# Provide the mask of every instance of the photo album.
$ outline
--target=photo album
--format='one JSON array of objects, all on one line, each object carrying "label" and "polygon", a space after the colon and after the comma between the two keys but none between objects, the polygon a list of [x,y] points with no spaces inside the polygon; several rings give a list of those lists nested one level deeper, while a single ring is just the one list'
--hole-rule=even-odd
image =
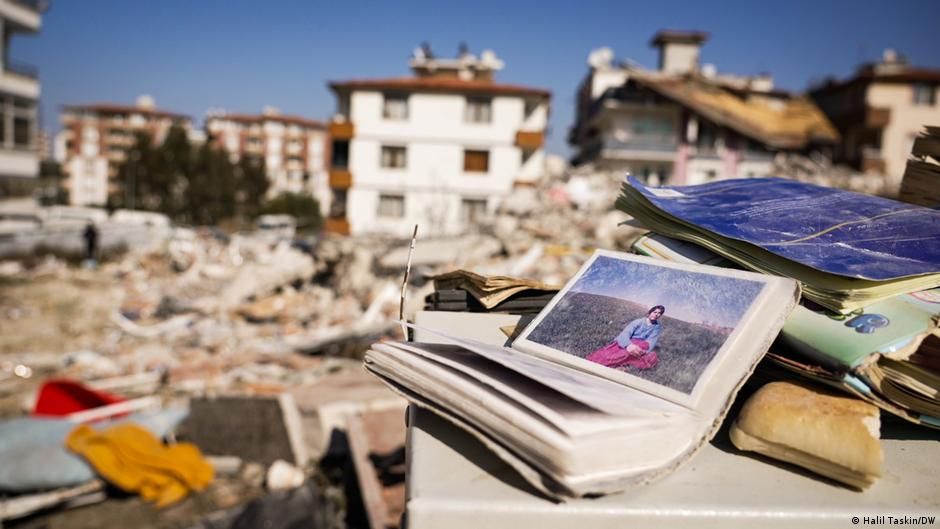
[{"label": "photo album", "polygon": [[714,436],[736,393],[772,343],[799,298],[799,286],[791,279],[705,265],[668,262],[636,255],[598,250],[540,313],[505,347],[408,324],[438,343],[384,341],[372,345],[365,358],[366,368],[415,405],[431,410],[477,437],[544,494],[560,499],[615,492],[653,481],[676,469]]}]

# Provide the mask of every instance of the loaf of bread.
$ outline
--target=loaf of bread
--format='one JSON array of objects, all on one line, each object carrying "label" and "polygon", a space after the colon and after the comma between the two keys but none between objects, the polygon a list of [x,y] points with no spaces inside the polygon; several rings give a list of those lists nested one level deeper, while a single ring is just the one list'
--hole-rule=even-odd
[{"label": "loaf of bread", "polygon": [[794,464],[859,489],[865,489],[880,477],[883,457],[879,439],[880,422],[878,408],[853,398],[825,393],[789,382],[773,382],[759,389],[744,405],[731,429],[730,438],[738,449],[754,451],[772,458]]}]

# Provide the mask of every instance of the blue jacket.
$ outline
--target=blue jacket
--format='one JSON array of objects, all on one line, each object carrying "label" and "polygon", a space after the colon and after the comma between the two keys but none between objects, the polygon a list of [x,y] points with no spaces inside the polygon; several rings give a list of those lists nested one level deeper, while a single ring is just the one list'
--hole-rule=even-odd
[{"label": "blue jacket", "polygon": [[654,323],[650,323],[645,316],[631,321],[626,327],[615,339],[620,347],[626,347],[631,343],[631,339],[638,338],[649,342],[649,350],[652,351],[655,347],[661,332],[661,326],[658,322]]}]

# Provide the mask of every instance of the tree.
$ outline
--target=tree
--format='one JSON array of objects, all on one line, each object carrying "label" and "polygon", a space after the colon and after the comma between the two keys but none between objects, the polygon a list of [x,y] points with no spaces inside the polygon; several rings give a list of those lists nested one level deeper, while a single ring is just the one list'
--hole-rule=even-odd
[{"label": "tree", "polygon": [[182,215],[190,222],[196,224],[216,224],[222,220],[234,216],[236,211],[236,183],[233,166],[224,151],[212,146],[211,142],[206,142],[197,151],[195,162],[186,190],[186,210]]},{"label": "tree", "polygon": [[261,214],[288,214],[296,218],[298,228],[303,231],[313,231],[319,229],[322,224],[322,218],[318,201],[311,196],[297,193],[281,193],[263,205],[260,211]]},{"label": "tree", "polygon": [[155,146],[150,136],[145,133],[139,133],[132,148],[128,151],[126,159],[119,169],[118,181],[121,191],[113,197],[112,206],[160,212],[166,214],[178,222],[198,224],[214,224],[235,214],[235,197],[237,185],[234,168],[226,153],[207,142],[197,148],[193,147],[185,129],[175,126],[170,128],[160,146]]},{"label": "tree", "polygon": [[44,160],[40,162],[39,171],[39,180],[38,199],[40,204],[44,206],[69,204],[69,194],[64,185],[65,176],[59,163],[51,160]]},{"label": "tree", "polygon": [[258,215],[269,187],[269,181],[267,176],[263,157],[259,156],[243,155],[235,168],[235,185],[238,191],[236,195],[236,207],[238,215],[244,218],[253,218]]}]

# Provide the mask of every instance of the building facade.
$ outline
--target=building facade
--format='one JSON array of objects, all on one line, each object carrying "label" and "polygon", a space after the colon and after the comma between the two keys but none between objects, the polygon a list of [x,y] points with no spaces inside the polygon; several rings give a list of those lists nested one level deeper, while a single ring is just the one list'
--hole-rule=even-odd
[{"label": "building facade", "polygon": [[268,196],[272,197],[284,192],[309,194],[318,200],[322,211],[328,211],[330,198],[326,167],[327,136],[325,123],[297,116],[282,115],[275,109],[268,108],[261,114],[256,115],[225,113],[211,113],[206,119],[206,130],[213,143],[230,154],[233,163],[247,156],[263,159],[266,173],[270,182]]},{"label": "building facade", "polygon": [[46,2],[19,0],[0,0],[0,68],[0,179],[7,183],[2,189],[19,188],[36,181],[39,171],[38,136],[38,101],[40,94],[40,84],[35,66],[19,63],[9,57],[9,42],[16,34],[36,34],[40,30],[42,14],[45,9]]},{"label": "building facade", "polygon": [[109,196],[117,190],[115,179],[122,163],[131,156],[138,132],[148,134],[155,144],[162,143],[171,126],[179,126],[188,132],[192,130],[192,121],[190,117],[157,108],[153,99],[142,95],[135,106],[105,103],[63,106],[61,117],[62,129],[57,136],[56,142],[64,158],[61,160],[70,204],[84,206],[102,206],[106,204]]},{"label": "building facade", "polygon": [[334,82],[329,85],[337,97],[338,110],[330,125],[331,144],[329,181],[334,201],[326,224],[329,231],[346,234],[379,233],[409,237],[416,223],[426,236],[465,232],[479,219],[490,214],[516,186],[532,185],[543,175],[545,155],[543,145],[548,120],[550,93],[541,89],[495,82],[494,77],[504,64],[489,50],[477,57],[463,50],[455,59],[435,58],[428,48],[417,49],[410,62],[412,77]]},{"label": "building facade", "polygon": [[589,72],[579,87],[576,105],[576,122],[569,131],[568,140],[577,152],[572,160],[575,165],[590,163],[601,169],[629,172],[653,184],[694,184],[720,179],[769,175],[778,152],[828,154],[839,136],[819,109],[809,99],[774,89],[772,78],[766,74],[749,77],[721,74],[711,65],[700,66],[700,46],[708,38],[705,33],[690,31],[660,31],[650,43],[660,51],[659,69],[650,71],[635,64],[615,63],[612,51],[606,47],[593,51],[588,58]]},{"label": "building facade", "polygon": [[940,125],[940,69],[917,68],[910,65],[894,51],[886,50],[880,63],[861,65],[853,77],[843,81],[829,80],[810,91],[811,96],[840,132],[842,140],[834,153],[835,161],[848,164],[861,172],[885,176],[885,193],[894,194],[898,190],[914,140],[926,125]]}]

